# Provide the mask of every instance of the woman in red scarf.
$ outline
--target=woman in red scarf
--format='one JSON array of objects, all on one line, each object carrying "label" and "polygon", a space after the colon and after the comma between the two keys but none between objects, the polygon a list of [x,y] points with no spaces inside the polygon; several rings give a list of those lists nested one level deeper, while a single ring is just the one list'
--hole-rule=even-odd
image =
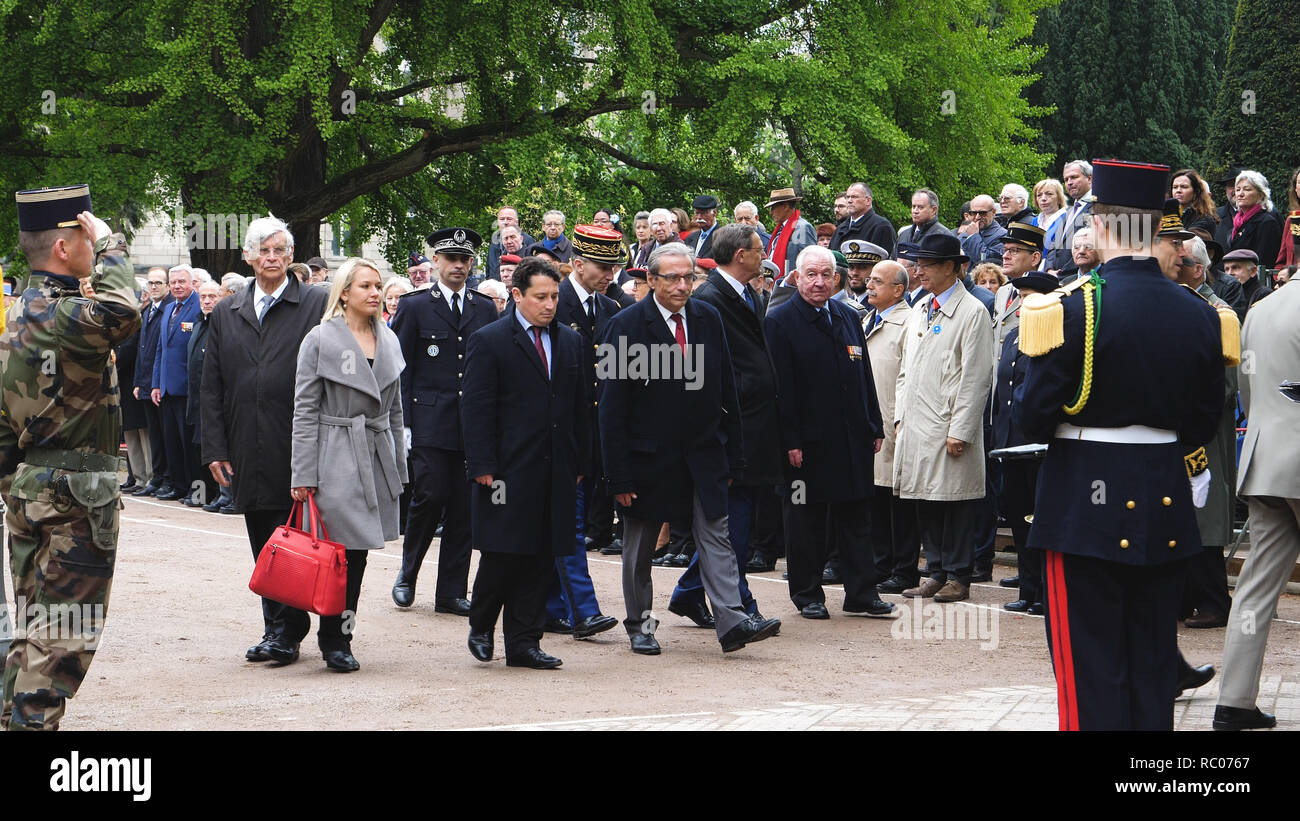
[{"label": "woman in red scarf", "polygon": [[1233,216],[1228,251],[1247,249],[1254,251],[1262,264],[1277,259],[1282,238],[1282,224],[1272,213],[1271,193],[1267,182],[1263,175],[1251,170],[1244,170],[1237,175],[1235,186],[1235,200],[1238,210]]},{"label": "woman in red scarf", "polygon": [[1296,168],[1291,174],[1288,186],[1289,213],[1285,221],[1281,245],[1279,252],[1276,259],[1275,267],[1280,268],[1297,264],[1300,260],[1300,168]]}]

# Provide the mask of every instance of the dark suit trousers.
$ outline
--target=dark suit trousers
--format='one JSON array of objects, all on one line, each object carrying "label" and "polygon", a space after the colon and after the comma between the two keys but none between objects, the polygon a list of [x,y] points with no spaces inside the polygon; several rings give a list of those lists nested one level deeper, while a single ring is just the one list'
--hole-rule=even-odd
[{"label": "dark suit trousers", "polygon": [[323,616],[319,617],[318,643],[322,651],[339,650],[350,650],[350,645],[354,632],[356,614],[359,601],[359,594],[368,558],[368,550],[346,550],[347,574],[344,612],[338,616]]},{"label": "dark suit trousers", "polygon": [[573,624],[599,614],[600,610],[589,571],[584,533],[587,493],[594,493],[598,480],[585,476],[578,488],[575,515],[575,538],[572,552],[566,556],[554,557],[554,571],[546,603],[546,616],[550,619],[569,619]]},{"label": "dark suit trousers", "polygon": [[544,629],[547,588],[554,574],[553,556],[546,554],[514,554],[482,551],[474,583],[469,620],[471,632],[493,634],[497,620],[504,610],[503,628],[506,658],[516,657],[527,649],[537,648]]},{"label": "dark suit trousers", "polygon": [[[755,511],[754,502],[758,489],[733,485],[728,490],[728,527],[730,544],[736,556],[739,573],[739,590],[742,604],[748,614],[752,615],[758,612],[757,604],[747,584],[745,568],[750,556],[750,542]],[[687,570],[681,575],[669,602],[687,601],[703,603],[705,599],[705,591],[699,568],[700,554],[698,550],[693,554]]]},{"label": "dark suit trousers", "polygon": [[[592,538],[600,548],[606,546],[611,542],[614,531],[614,497],[609,493],[607,480],[602,476],[597,480],[592,482],[590,491],[586,496],[584,529],[585,537]],[[584,478],[583,487],[589,487],[587,482]]]},{"label": "dark suit trousers", "polygon": [[914,500],[905,500],[893,494],[891,487],[876,485],[873,490],[871,505],[871,524],[873,548],[873,556],[880,578],[896,577],[910,587],[918,585],[920,574],[918,568],[920,539],[917,528],[917,517]]},{"label": "dark suit trousers", "polygon": [[167,395],[162,397],[158,407],[161,415],[166,458],[171,475],[172,486],[184,495],[192,494],[193,465],[196,461],[192,442],[194,429],[185,422],[187,397],[183,396],[175,396]]},{"label": "dark suit trousers", "polygon": [[168,471],[166,446],[164,437],[162,417],[158,406],[155,406],[145,389],[141,389],[142,402],[146,419],[146,425],[150,443],[152,466],[152,474],[151,483],[157,487],[163,487],[171,484]]},{"label": "dark suit trousers", "polygon": [[798,609],[812,603],[825,603],[825,596],[822,587],[822,574],[828,553],[833,549],[837,550],[845,589],[844,610],[865,610],[878,596],[876,587],[879,581],[872,557],[868,503],[865,499],[825,503],[794,504],[788,499],[783,501],[790,597]]},{"label": "dark suit trousers", "polygon": [[1058,711],[1061,730],[1172,730],[1179,655],[1177,645],[1177,609],[1184,582],[1185,561],[1149,567],[1123,565],[1088,557],[1046,551],[1046,629],[1058,691]]},{"label": "dark suit trousers", "polygon": [[[262,606],[266,634],[277,636],[292,644],[299,644],[310,630],[310,620],[306,611],[296,609],[263,597]],[[246,528],[255,560],[277,527],[284,524],[289,519],[290,505],[282,509],[249,511],[244,514]]]},{"label": "dark suit trousers", "polygon": [[443,521],[443,534],[440,541],[439,568],[435,596],[439,598],[462,598],[467,597],[471,544],[470,505],[469,481],[466,475],[464,451],[452,451],[426,446],[416,446],[411,449],[411,465],[413,469],[412,495],[403,546],[402,576],[411,582],[415,581],[439,523]]},{"label": "dark suit trousers", "polygon": [[1042,460],[1008,460],[1002,466],[1002,492],[999,502],[1002,510],[1008,520],[1017,552],[1020,583],[1020,599],[1031,602],[1043,602],[1043,551],[1025,548],[1031,524],[1025,521],[1025,516],[1032,514],[1036,492],[1037,476]]},{"label": "dark suit trousers", "polygon": [[1228,593],[1225,557],[1222,546],[1204,546],[1199,554],[1188,560],[1186,585],[1180,610],[1187,615],[1194,609],[1204,613],[1227,617],[1231,607],[1231,599]]},{"label": "dark suit trousers", "polygon": [[771,561],[785,556],[784,531],[781,494],[778,488],[764,486],[756,490],[756,508],[753,532],[751,540],[751,555],[760,553]]},{"label": "dark suit trousers", "polygon": [[940,581],[956,580],[964,584],[969,584],[973,569],[975,536],[985,499],[954,501],[936,501],[916,500],[919,532],[926,547],[927,559],[927,576]]}]

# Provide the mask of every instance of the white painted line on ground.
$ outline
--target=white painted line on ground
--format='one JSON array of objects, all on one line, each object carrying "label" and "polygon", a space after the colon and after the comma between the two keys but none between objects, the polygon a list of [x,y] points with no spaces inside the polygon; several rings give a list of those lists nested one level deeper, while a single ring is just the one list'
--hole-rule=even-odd
[{"label": "white painted line on ground", "polygon": [[535,723],[527,723],[504,725],[486,725],[478,727],[464,728],[455,728],[456,731],[474,731],[520,729],[583,724],[591,724],[646,720],[698,717],[717,715],[717,713],[708,711],[689,713],[628,716],[588,719],[577,719]]}]

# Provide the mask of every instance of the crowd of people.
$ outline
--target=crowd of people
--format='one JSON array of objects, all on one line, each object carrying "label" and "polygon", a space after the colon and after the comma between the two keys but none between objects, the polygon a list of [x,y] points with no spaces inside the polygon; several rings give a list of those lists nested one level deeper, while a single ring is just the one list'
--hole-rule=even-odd
[{"label": "crowd of people", "polygon": [[[972,583],[991,581],[998,525],[1009,527],[1020,567],[1008,611],[1045,615],[1059,683],[1070,664],[1060,648],[1065,586],[1080,584],[1079,554],[1116,567],[1176,561],[1188,571],[1162,593],[1189,627],[1223,627],[1231,607],[1222,552],[1234,526],[1238,402],[1235,346],[1238,323],[1294,274],[1300,245],[1300,168],[1288,180],[1288,215],[1278,215],[1265,177],[1243,168],[1217,180],[1228,201],[1216,208],[1213,188],[1194,170],[1077,160],[1029,188],[1015,181],[962,203],[955,229],[939,222],[940,197],[928,187],[912,192],[910,223],[897,228],[874,208],[871,186],[855,181],[833,200],[837,222],[811,225],[795,188],[773,190],[763,207],[742,200],[724,223],[717,196],[695,195],[691,209],[655,207],[624,218],[604,208],[570,229],[562,211],[546,211],[537,240],[522,230],[517,209],[501,206],[487,241],[470,227],[441,228],[386,282],[377,263],[353,257],[334,271],[319,257],[299,265],[289,227],[270,216],[250,224],[243,249],[254,276],[213,278],[186,265],[147,272],[140,332],[116,347],[132,493],[244,516],[254,558],[297,501],[314,494],[332,537],[347,546],[347,612],[321,619],[318,641],[326,666],[344,672],[360,669],[351,647],[366,553],[401,535],[403,560],[391,593],[397,607],[412,606],[426,551],[440,535],[434,611],[469,618],[469,652],[490,662],[503,612],[506,664],[545,670],[562,664],[539,645],[546,632],[584,639],[620,624],[601,609],[586,554],[622,555],[624,624],[632,653],[659,655],[650,566],[683,566],[667,610],[716,634],[723,653],[778,635],[781,620],[762,615],[745,573],[772,571],[784,557],[793,610],[805,619],[830,619],[824,585],[844,584],[844,614],[890,619],[898,608],[881,593],[945,603],[967,600]],[[1182,490],[1127,487],[1127,510],[1163,495],[1165,508],[1189,503],[1163,558],[1122,538],[1103,550],[1042,543],[1076,517],[1067,494],[1039,491],[1044,482],[1076,488],[1060,471],[1071,450],[1047,442],[1094,441],[1177,450],[1190,478]],[[1195,386],[1167,383],[1165,401],[1190,396],[1184,424],[1152,424],[1157,401],[1114,415],[1115,375],[1091,376],[1094,342],[1098,364],[1116,356],[1101,343],[1127,321],[1125,313],[1094,328],[1103,284],[1128,281],[1126,269],[1159,276],[1161,301],[1194,293],[1159,328],[1193,335],[1181,355],[1204,355],[1207,326],[1214,359],[1183,362]],[[1143,686],[1167,702],[1215,673],[1167,654],[1149,655],[1131,705],[1111,710],[1061,684],[1062,722],[1098,726],[1164,726]],[[264,634],[246,659],[292,663],[311,627],[307,613],[264,598]],[[1226,705],[1224,725],[1257,723],[1252,704]],[[1112,223],[1131,215],[1152,218],[1149,236],[1127,234]],[[469,580],[471,549],[481,552],[476,578]],[[637,370],[645,351],[662,368]]]}]

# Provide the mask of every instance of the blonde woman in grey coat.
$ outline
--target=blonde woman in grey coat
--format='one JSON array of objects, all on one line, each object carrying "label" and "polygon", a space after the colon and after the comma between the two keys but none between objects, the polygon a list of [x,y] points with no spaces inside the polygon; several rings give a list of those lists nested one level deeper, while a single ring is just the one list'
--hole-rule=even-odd
[{"label": "blonde woman in grey coat", "polygon": [[307,334],[300,347],[297,369],[292,451],[292,496],[303,502],[313,493],[329,538],[347,547],[348,574],[345,611],[341,616],[321,617],[318,640],[327,667],[344,673],[360,669],[350,650],[356,610],[368,550],[384,548],[384,542],[398,537],[398,500],[407,477],[399,376],[405,364],[396,337],[381,319],[381,278],[375,263],[354,257],[345,261],[333,280],[321,324]]}]

